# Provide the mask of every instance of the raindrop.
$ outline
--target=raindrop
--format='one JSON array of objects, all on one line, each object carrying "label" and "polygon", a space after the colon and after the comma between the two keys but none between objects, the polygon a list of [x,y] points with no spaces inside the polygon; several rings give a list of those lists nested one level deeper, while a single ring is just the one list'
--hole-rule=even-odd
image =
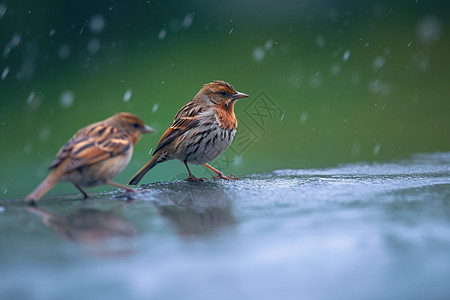
[{"label": "raindrop", "polygon": [[373,68],[375,69],[379,69],[384,66],[385,62],[385,58],[381,55],[376,57],[373,63]]},{"label": "raindrop", "polygon": [[378,95],[386,96],[390,94],[391,89],[389,85],[390,84],[385,83],[378,79],[369,82],[369,91],[370,91],[375,94],[380,94]]},{"label": "raindrop", "polygon": [[0,19],[3,17],[6,12],[7,8],[5,4],[4,3],[0,3]]},{"label": "raindrop", "polygon": [[[0,207],[0,212],[4,212],[5,210],[5,208],[4,207]],[[5,195],[6,195],[7,189],[6,187],[4,194]]]},{"label": "raindrop", "polygon": [[353,142],[351,149],[351,153],[356,156],[357,154],[358,156],[361,152],[361,144],[356,142],[354,144]]},{"label": "raindrop", "polygon": [[103,31],[105,26],[105,20],[103,16],[101,15],[95,15],[93,16],[92,16],[89,22],[89,27],[92,33],[99,33]]},{"label": "raindrop", "polygon": [[67,59],[69,56],[71,51],[70,47],[66,44],[64,44],[59,48],[58,53],[58,57],[61,59]]},{"label": "raindrop", "polygon": [[306,122],[308,118],[308,114],[307,112],[303,112],[300,117],[300,121],[301,123],[305,123]]},{"label": "raindrop", "polygon": [[314,75],[312,76],[310,80],[310,84],[311,86],[316,88],[320,86],[322,83],[322,78],[320,74],[320,71],[318,72]]},{"label": "raindrop", "polygon": [[407,46],[408,47],[410,47],[412,43],[413,42],[409,42]]},{"label": "raindrop", "polygon": [[192,24],[194,18],[194,14],[187,14],[184,18],[182,22],[182,27],[185,29],[189,29]]},{"label": "raindrop", "polygon": [[92,38],[88,43],[87,48],[90,53],[93,54],[97,53],[100,49],[101,45],[101,42],[96,38]]},{"label": "raindrop", "polygon": [[[4,193],[2,194],[6,195],[8,188],[5,188]],[[4,209],[5,208],[1,207],[3,210],[4,212]]]},{"label": "raindrop", "polygon": [[32,147],[30,143],[28,143],[24,146],[24,150],[23,150],[25,154],[29,154],[27,155],[31,154],[32,150]]},{"label": "raindrop", "polygon": [[350,56],[351,52],[350,50],[346,50],[343,55],[343,60],[344,62],[348,61],[348,60]]},{"label": "raindrop", "polygon": [[4,80],[7,76],[10,70],[9,66],[6,66],[1,75],[1,80]]},{"label": "raindrop", "polygon": [[336,64],[332,65],[332,66],[330,71],[332,75],[336,75],[340,73],[341,71],[341,66],[337,64]]},{"label": "raindrop", "polygon": [[263,48],[261,47],[256,47],[253,51],[253,59],[258,62],[262,61],[264,59],[265,53]]},{"label": "raindrop", "polygon": [[230,35],[232,33],[234,29],[232,27],[229,32]]},{"label": "raindrop", "polygon": [[316,38],[316,42],[315,40],[317,47],[322,48],[325,46],[325,39],[323,35],[318,35]]},{"label": "raindrop", "polygon": [[165,38],[167,34],[167,29],[163,28],[159,33],[158,38],[161,40],[165,39]]},{"label": "raindrop", "polygon": [[19,70],[16,74],[16,78],[20,80],[25,79],[31,78],[33,75],[35,71],[35,62],[29,58],[27,58],[22,64]]},{"label": "raindrop", "polygon": [[380,144],[376,144],[374,148],[373,153],[374,155],[378,155],[380,151],[381,147],[381,146]]},{"label": "raindrop", "polygon": [[235,156],[233,160],[233,164],[234,166],[238,166],[241,165],[242,161],[242,156]]},{"label": "raindrop", "polygon": [[133,90],[130,89],[126,90],[126,91],[123,96],[123,101],[126,103],[130,101],[132,95],[132,91]]},{"label": "raindrop", "polygon": [[9,44],[7,44],[4,49],[3,53],[3,57],[6,58],[9,54],[11,50],[11,48]]},{"label": "raindrop", "polygon": [[40,106],[41,100],[41,98],[37,95],[35,91],[33,89],[29,95],[27,99],[27,104],[30,108],[34,109]]},{"label": "raindrop", "polygon": [[440,21],[437,17],[432,15],[428,15],[428,16],[423,17],[419,24],[417,28],[417,33],[419,37],[420,40],[425,43],[426,42],[430,42],[434,41],[439,40],[442,29],[442,25]]},{"label": "raindrop", "polygon": [[12,38],[10,42],[11,47],[16,47],[20,44],[21,40],[22,39],[20,34],[15,34]]},{"label": "raindrop", "polygon": [[264,46],[265,49],[270,49],[273,45],[274,44],[272,40],[267,40]]},{"label": "raindrop", "polygon": [[56,34],[56,30],[55,29],[51,29],[49,33],[49,36],[54,36]]},{"label": "raindrop", "polygon": [[152,112],[152,113],[156,113],[159,107],[159,105],[160,104],[156,103],[153,105]]},{"label": "raindrop", "polygon": [[74,93],[70,90],[66,90],[64,91],[63,91],[60,97],[60,105],[64,108],[69,108],[73,105],[75,96],[74,97]]},{"label": "raindrop", "polygon": [[43,127],[40,132],[39,134],[39,138],[43,141],[45,141],[49,139],[50,135],[50,129],[47,127]]}]

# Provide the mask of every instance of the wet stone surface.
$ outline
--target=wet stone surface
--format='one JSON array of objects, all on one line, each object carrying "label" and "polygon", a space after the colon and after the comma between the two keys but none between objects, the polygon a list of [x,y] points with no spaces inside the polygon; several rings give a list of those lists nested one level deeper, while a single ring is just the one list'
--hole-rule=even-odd
[{"label": "wet stone surface", "polygon": [[78,195],[50,195],[42,200],[37,208],[27,208],[21,199],[9,199],[0,204],[0,299],[77,299],[99,295],[114,299],[286,299],[443,299],[450,297],[448,282],[450,272],[450,153],[416,155],[408,159],[386,163],[358,163],[323,169],[283,170],[248,176],[239,181],[193,183],[181,181],[163,182],[142,185],[132,199],[119,191],[94,195],[87,201],[80,200]]}]

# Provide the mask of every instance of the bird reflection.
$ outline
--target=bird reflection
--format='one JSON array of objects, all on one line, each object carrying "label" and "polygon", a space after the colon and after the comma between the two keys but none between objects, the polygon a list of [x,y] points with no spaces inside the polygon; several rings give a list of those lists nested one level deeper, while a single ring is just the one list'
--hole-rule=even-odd
[{"label": "bird reflection", "polygon": [[117,210],[121,208],[124,204],[122,204],[106,211],[93,208],[84,208],[78,209],[68,215],[58,215],[36,206],[32,206],[26,207],[29,211],[40,216],[44,224],[59,233],[66,238],[79,244],[94,254],[105,256],[113,256],[130,254],[132,251],[129,241],[136,235],[136,229],[132,224],[114,213]]},{"label": "bird reflection", "polygon": [[231,202],[221,187],[212,182],[199,184],[190,182],[178,182],[170,185],[168,189],[164,191],[160,200],[155,202],[155,204],[162,216],[167,217],[171,222],[180,236],[187,238],[214,233],[219,229],[235,224],[236,222],[232,214]]}]

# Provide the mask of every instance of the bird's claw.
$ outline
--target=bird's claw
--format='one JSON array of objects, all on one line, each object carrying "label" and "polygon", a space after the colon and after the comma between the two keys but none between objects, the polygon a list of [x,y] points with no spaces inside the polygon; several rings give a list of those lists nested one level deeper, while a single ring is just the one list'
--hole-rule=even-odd
[{"label": "bird's claw", "polygon": [[216,176],[214,176],[210,179],[215,180],[221,179],[228,180],[240,180],[240,178],[236,176],[233,174],[232,174],[229,176],[224,175],[223,173],[220,173]]},{"label": "bird's claw", "polygon": [[185,179],[186,181],[190,181],[195,182],[200,181],[204,182],[202,181],[208,181],[205,177],[199,178],[198,178],[193,175],[189,175],[188,178]]}]

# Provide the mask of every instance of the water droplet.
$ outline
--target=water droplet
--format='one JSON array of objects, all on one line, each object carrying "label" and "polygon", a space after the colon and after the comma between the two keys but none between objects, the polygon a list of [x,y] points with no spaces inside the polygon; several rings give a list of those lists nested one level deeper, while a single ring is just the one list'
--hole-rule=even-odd
[{"label": "water droplet", "polygon": [[40,98],[34,90],[32,91],[31,91],[27,99],[27,104],[30,108],[35,109],[40,106],[41,100],[41,96]]},{"label": "water droplet", "polygon": [[18,34],[15,34],[12,38],[10,42],[11,47],[16,47],[20,44],[21,40],[21,35],[17,33]]},{"label": "water droplet", "polygon": [[425,43],[427,42],[431,42],[439,40],[441,33],[442,29],[442,25],[441,22],[438,17],[437,17],[433,15],[428,15],[424,17],[423,17],[418,25],[417,29],[417,33],[420,40]]},{"label": "water droplet", "polygon": [[317,47],[322,48],[325,46],[325,39],[323,35],[318,35],[316,38],[316,42],[315,40]]},{"label": "water droplet", "polygon": [[4,3],[0,3],[0,19],[3,17],[6,12],[7,8],[7,7]]},{"label": "water droplet", "polygon": [[374,148],[373,153],[374,155],[378,155],[380,151],[381,147],[381,146],[380,144],[376,144]]},{"label": "water droplet", "polygon": [[99,15],[96,15],[92,16],[89,22],[89,27],[92,33],[99,33],[103,31],[105,26],[105,20],[103,16],[98,14]]},{"label": "water droplet", "polygon": [[369,82],[369,91],[370,91],[375,94],[378,94],[382,96],[386,96],[389,95],[391,90],[390,85],[378,79],[377,79]]},{"label": "water droplet", "polygon": [[234,166],[238,166],[242,164],[242,156],[235,156],[233,160],[233,164]]},{"label": "water droplet", "polygon": [[4,80],[7,76],[10,70],[9,66],[6,66],[1,75],[1,80]]},{"label": "water droplet", "polygon": [[308,118],[308,114],[307,112],[303,112],[300,117],[300,122],[302,123],[306,123],[306,122]]},{"label": "water droplet", "polygon": [[74,93],[70,90],[66,90],[62,92],[60,98],[60,105],[64,108],[69,108],[73,105],[75,96],[74,97]]},{"label": "water droplet", "polygon": [[49,36],[54,36],[56,33],[56,29],[51,29],[49,33]]},{"label": "water droplet", "polygon": [[357,154],[358,156],[361,152],[361,144],[356,142],[354,144],[353,142],[351,149],[351,153],[356,156]]},{"label": "water droplet", "polygon": [[230,35],[232,33],[234,29],[232,27],[229,32]]},{"label": "water droplet", "polygon": [[100,50],[101,44],[100,40],[96,38],[92,38],[88,43],[87,48],[90,53],[93,54],[97,53]]},{"label": "water droplet", "polygon": [[190,13],[192,14],[187,14],[184,18],[182,22],[182,26],[184,29],[188,29],[192,25],[194,17],[194,14]]},{"label": "water droplet", "polygon": [[350,56],[351,52],[350,50],[346,50],[343,55],[343,60],[344,62],[348,61],[348,60]]},{"label": "water droplet", "polygon": [[58,57],[61,59],[67,59],[69,56],[71,51],[70,47],[66,44],[64,44],[59,48],[58,53]]},{"label": "water droplet", "polygon": [[270,49],[273,45],[274,44],[272,40],[267,40],[264,45],[265,50],[266,49]]},{"label": "water droplet", "polygon": [[131,98],[132,94],[132,90],[130,89],[126,90],[126,91],[123,96],[123,101],[125,102],[129,102]]},{"label": "water droplet", "polygon": [[165,39],[165,38],[167,34],[167,30],[168,29],[164,28],[159,32],[158,38],[161,40]]},{"label": "water droplet", "polygon": [[385,62],[385,58],[381,55],[376,57],[373,63],[373,68],[377,70],[378,69],[379,69],[384,66]]},{"label": "water droplet", "polygon": [[336,64],[332,65],[332,66],[330,71],[332,75],[336,75],[340,73],[341,71],[341,66],[337,64]]},{"label": "water droplet", "polygon": [[50,135],[50,129],[47,127],[43,127],[40,132],[39,134],[39,138],[43,141],[45,141],[49,139]]},{"label": "water droplet", "polygon": [[160,104],[156,103],[153,105],[152,112],[152,113],[156,113],[159,107],[159,105]]},{"label": "water droplet", "polygon": [[265,55],[264,49],[261,47],[256,47],[253,51],[253,59],[258,62],[262,61],[264,59]]}]

